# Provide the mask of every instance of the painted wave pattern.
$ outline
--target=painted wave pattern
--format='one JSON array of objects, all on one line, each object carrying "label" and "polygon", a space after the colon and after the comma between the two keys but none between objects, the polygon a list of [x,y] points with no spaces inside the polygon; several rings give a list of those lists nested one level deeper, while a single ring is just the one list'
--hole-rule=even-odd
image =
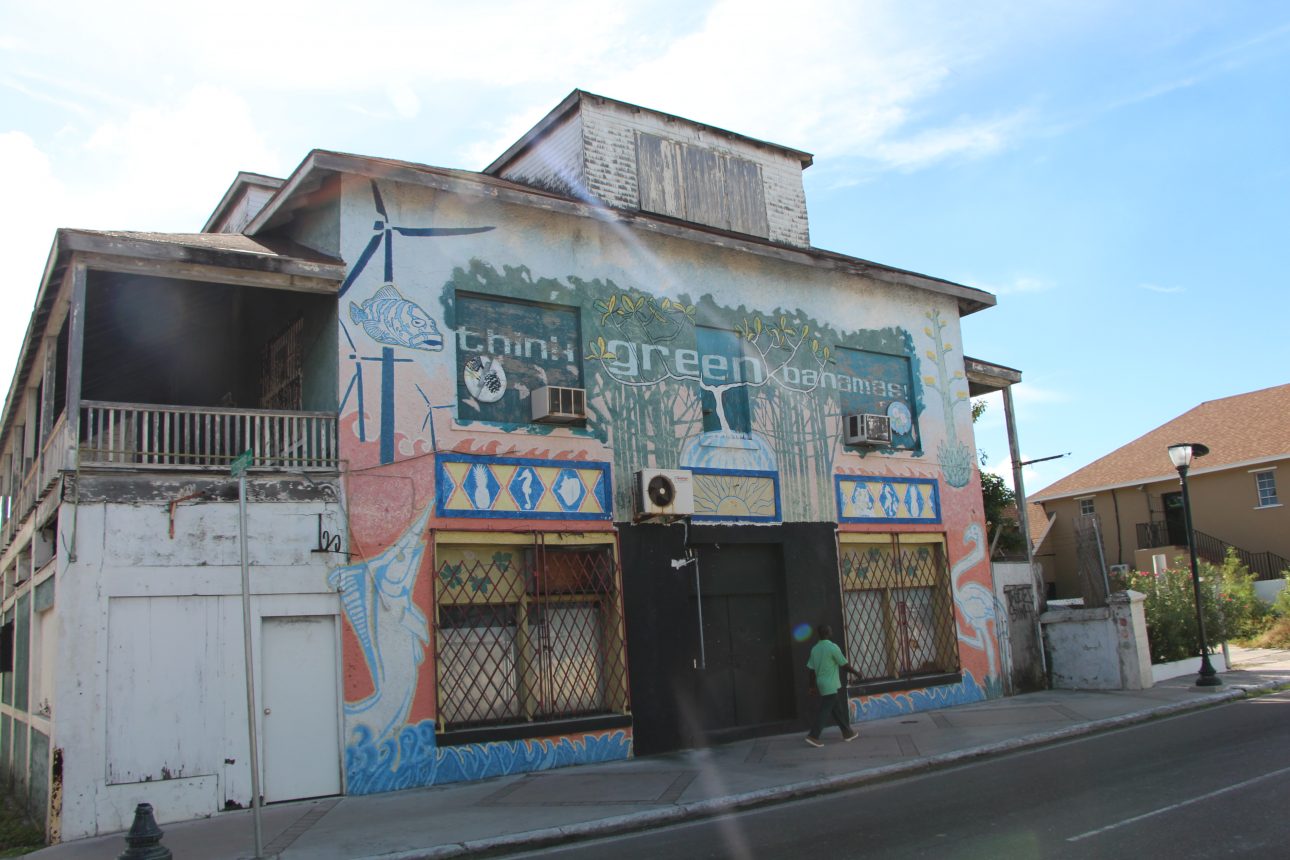
[{"label": "painted wave pattern", "polygon": [[405,725],[397,737],[377,743],[366,726],[357,725],[346,751],[347,794],[360,795],[457,782],[585,764],[624,760],[630,757],[632,746],[630,735],[623,729],[579,736],[472,744],[442,748],[437,747],[434,720],[425,720],[415,725]]},{"label": "painted wave pattern", "polygon": [[873,720],[973,703],[996,697],[1001,694],[997,689],[1000,685],[994,678],[987,678],[985,686],[980,685],[969,671],[958,684],[940,686],[910,691],[885,694],[850,701],[850,713],[852,722]]}]

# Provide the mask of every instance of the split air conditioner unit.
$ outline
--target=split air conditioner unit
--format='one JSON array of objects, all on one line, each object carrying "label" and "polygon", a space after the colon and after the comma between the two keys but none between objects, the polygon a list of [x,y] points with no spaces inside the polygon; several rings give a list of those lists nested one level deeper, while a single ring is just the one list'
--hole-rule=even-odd
[{"label": "split air conditioner unit", "polygon": [[635,473],[635,507],[637,519],[668,517],[679,517],[692,515],[694,510],[692,473],[686,470],[643,469]]},{"label": "split air conditioner unit", "polygon": [[845,441],[846,445],[890,445],[892,438],[890,418],[886,415],[874,414],[852,414],[846,416],[844,421]]},{"label": "split air conditioner unit", "polygon": [[585,421],[587,416],[585,390],[581,388],[575,388],[555,386],[544,386],[534,391],[531,396],[532,420],[536,422],[566,424]]}]

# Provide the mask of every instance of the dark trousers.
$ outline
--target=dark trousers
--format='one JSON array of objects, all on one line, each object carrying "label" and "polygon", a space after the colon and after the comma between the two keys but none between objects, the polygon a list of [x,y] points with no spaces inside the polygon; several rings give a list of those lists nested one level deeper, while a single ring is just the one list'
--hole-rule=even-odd
[{"label": "dark trousers", "polygon": [[831,695],[822,695],[819,708],[814,725],[810,733],[811,738],[819,739],[828,720],[832,718],[845,736],[850,734],[848,698],[844,687]]}]

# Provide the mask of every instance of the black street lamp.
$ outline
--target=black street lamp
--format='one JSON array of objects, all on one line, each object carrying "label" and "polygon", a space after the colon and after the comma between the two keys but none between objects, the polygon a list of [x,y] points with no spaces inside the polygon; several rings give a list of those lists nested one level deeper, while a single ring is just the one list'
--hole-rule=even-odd
[{"label": "black street lamp", "polygon": [[1180,443],[1169,446],[1168,451],[1170,459],[1180,475],[1185,523],[1191,563],[1191,571],[1197,617],[1201,658],[1201,668],[1196,682],[1196,686],[1217,686],[1223,684],[1210,661],[1206,638],[1195,536],[1193,526],[1188,490],[1187,473],[1193,459],[1210,453],[1208,447],[1200,443]]}]

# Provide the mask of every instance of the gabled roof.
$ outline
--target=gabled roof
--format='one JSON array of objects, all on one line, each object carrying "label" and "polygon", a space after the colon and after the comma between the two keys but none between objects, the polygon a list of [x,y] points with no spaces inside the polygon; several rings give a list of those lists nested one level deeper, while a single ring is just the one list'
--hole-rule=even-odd
[{"label": "gabled roof", "polygon": [[231,208],[243,195],[252,189],[258,188],[268,193],[275,191],[283,185],[284,179],[241,170],[202,228],[202,232],[210,232],[215,228],[216,224],[225,218]]},{"label": "gabled roof", "polygon": [[1028,513],[1027,522],[1030,541],[1033,551],[1038,552],[1046,539],[1054,523],[1055,514],[1051,516],[1047,515],[1041,505],[1027,501],[1027,508]]},{"label": "gabled roof", "polygon": [[1176,475],[1166,451],[1169,445],[1184,442],[1201,442],[1210,448],[1208,455],[1193,462],[1190,475],[1254,465],[1290,456],[1290,383],[1239,395],[1205,402],[1031,496],[1032,501],[1045,501],[1167,479]]},{"label": "gabled roof", "polygon": [[665,235],[778,259],[783,261],[866,276],[875,280],[954,297],[963,316],[996,305],[995,295],[976,288],[834,252],[794,246],[632,210],[610,208],[476,172],[438,167],[393,159],[371,157],[323,150],[312,150],[243,232],[250,237],[265,235],[289,221],[297,210],[308,207],[327,180],[341,174],[418,185],[581,217],[620,223],[658,235]]}]

